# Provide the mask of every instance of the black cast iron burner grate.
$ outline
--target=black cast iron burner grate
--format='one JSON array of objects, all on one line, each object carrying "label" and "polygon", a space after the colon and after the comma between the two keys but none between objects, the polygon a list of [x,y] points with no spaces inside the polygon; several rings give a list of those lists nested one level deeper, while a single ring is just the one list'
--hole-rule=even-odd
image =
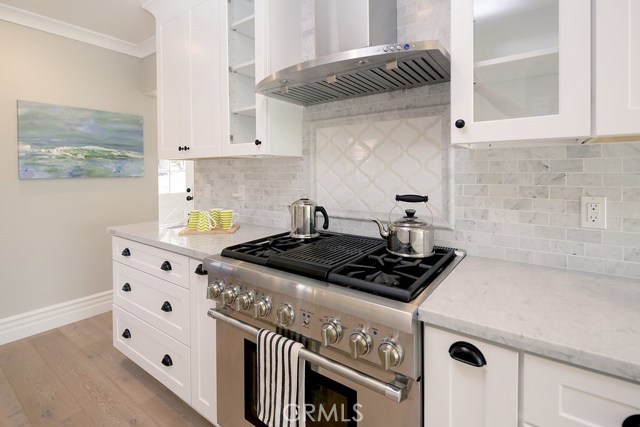
[{"label": "black cast iron burner grate", "polygon": [[378,238],[373,238],[343,234],[326,238],[271,257],[267,261],[265,265],[288,271],[295,272],[312,277],[326,279],[330,270],[359,257],[373,250],[384,246],[385,242]]},{"label": "black cast iron burner grate", "polygon": [[328,276],[329,282],[353,288],[405,302],[409,302],[425,289],[433,280],[449,263],[455,256],[454,249],[435,246],[433,255],[429,257],[416,259],[396,256],[388,253],[384,247],[333,270]]}]

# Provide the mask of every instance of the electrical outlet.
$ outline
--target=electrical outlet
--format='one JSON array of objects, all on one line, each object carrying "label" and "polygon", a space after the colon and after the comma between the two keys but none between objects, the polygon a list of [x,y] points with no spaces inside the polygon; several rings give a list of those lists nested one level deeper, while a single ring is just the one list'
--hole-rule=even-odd
[{"label": "electrical outlet", "polygon": [[581,197],[581,227],[585,228],[606,229],[606,197]]}]

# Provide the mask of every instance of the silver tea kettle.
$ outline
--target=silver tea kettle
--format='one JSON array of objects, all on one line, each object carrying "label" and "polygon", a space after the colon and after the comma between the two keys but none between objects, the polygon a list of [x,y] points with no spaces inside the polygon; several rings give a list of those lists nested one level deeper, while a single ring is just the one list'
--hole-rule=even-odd
[{"label": "silver tea kettle", "polygon": [[291,216],[291,231],[290,235],[292,238],[307,239],[318,237],[320,235],[316,230],[316,212],[322,213],[324,220],[322,228],[326,230],[329,226],[329,219],[325,208],[321,206],[317,206],[315,202],[311,200],[305,195],[288,206]]},{"label": "silver tea kettle", "polygon": [[[404,217],[389,224],[388,229],[377,219],[373,220],[378,226],[381,237],[385,238],[387,242],[387,251],[392,254],[403,257],[414,258],[421,258],[428,257],[434,254],[433,248],[434,244],[434,227],[415,216],[415,210],[411,209],[406,209]],[[396,195],[396,201],[410,202],[413,203],[428,202],[428,196],[412,195]]]}]

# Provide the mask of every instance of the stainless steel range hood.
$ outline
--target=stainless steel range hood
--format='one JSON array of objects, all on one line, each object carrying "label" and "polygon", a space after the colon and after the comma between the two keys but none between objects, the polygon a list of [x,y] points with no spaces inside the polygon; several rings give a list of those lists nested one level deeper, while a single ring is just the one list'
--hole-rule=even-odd
[{"label": "stainless steel range hood", "polygon": [[448,52],[436,41],[419,41],[421,42],[396,43],[350,50],[329,55],[289,67],[270,75],[258,83],[255,92],[296,104],[306,106],[403,89],[408,89],[426,85],[446,82],[450,80],[450,60]]}]

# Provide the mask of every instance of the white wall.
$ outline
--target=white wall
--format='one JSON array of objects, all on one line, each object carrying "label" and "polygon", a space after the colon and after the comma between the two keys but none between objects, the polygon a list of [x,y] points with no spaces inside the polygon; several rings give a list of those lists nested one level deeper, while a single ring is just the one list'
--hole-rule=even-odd
[{"label": "white wall", "polygon": [[[157,163],[155,98],[145,96],[140,88],[143,60],[6,22],[0,21],[0,147],[0,293],[0,319],[105,291],[111,288],[110,238],[106,231],[107,226],[157,219]],[[145,175],[141,178],[121,178],[18,180],[17,99],[134,114],[144,115],[144,137]]]}]

